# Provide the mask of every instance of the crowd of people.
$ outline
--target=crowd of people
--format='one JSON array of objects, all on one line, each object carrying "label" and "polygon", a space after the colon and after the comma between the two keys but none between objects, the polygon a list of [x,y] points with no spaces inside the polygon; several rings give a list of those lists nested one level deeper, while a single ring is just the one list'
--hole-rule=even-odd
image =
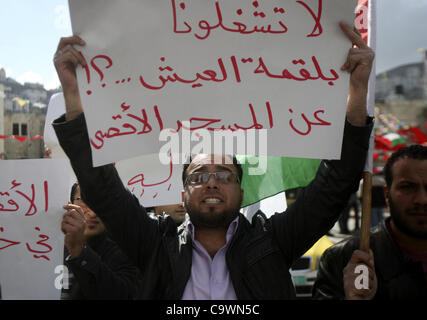
[{"label": "crowd of people", "polygon": [[[425,299],[427,291],[427,236],[426,232],[427,186],[427,146],[413,145],[401,149],[393,154],[384,168],[386,186],[382,189],[390,215],[372,227],[370,239],[370,252],[360,250],[360,235],[353,235],[335,244],[325,251],[321,258],[316,281],[312,293],[312,299],[357,300],[366,300],[370,299],[385,300]],[[62,291],[61,299],[126,299],[155,298],[147,295],[142,297],[143,287],[142,268],[135,265],[109,236],[103,223],[81,198],[80,187],[77,183],[72,186],[69,205],[63,207],[68,211],[63,217],[62,230],[65,235],[65,263],[71,270],[69,287]],[[167,221],[182,234],[186,225],[190,223],[183,204],[177,204],[147,208],[147,215],[154,220]],[[210,252],[203,246],[197,243],[193,250],[200,250],[200,254],[209,253],[206,257],[201,256],[199,261],[190,261],[206,268],[205,273],[212,269],[218,252]],[[356,283],[359,275],[355,270],[361,264],[368,267],[367,287],[358,288]],[[218,180],[211,178],[212,172],[203,171],[189,179],[198,183],[204,180],[214,188]],[[240,181],[238,172],[234,177],[231,170],[225,183]],[[226,237],[231,235],[228,228]],[[209,298],[206,292],[204,299]]]},{"label": "crowd of people", "polygon": [[[241,186],[243,174],[241,166],[234,156],[202,154],[195,155],[183,168],[183,204],[144,208],[122,183],[113,164],[93,168],[87,129],[78,88],[75,69],[87,63],[73,46],[86,44],[78,35],[60,39],[54,61],[62,86],[66,105],[66,113],[54,121],[53,126],[61,146],[69,158],[78,181],[73,187],[62,223],[62,230],[65,235],[65,264],[70,268],[72,275],[69,289],[63,291],[63,299],[170,299],[177,300],[204,299],[234,300],[239,299],[295,299],[295,291],[289,271],[291,265],[340,219],[342,230],[346,233],[348,214],[359,186],[368,150],[373,121],[366,113],[368,83],[375,54],[365,43],[358,32],[342,22],[339,26],[353,45],[342,68],[350,74],[348,99],[341,158],[337,160],[323,160],[314,180],[298,194],[297,200],[284,211],[268,218],[259,210],[249,222],[239,211],[244,194]],[[386,300],[420,298],[427,298],[427,147],[415,145],[401,149],[390,158],[384,170],[385,186],[379,187],[390,210],[390,217],[377,220],[371,234],[369,253],[360,249],[360,237],[356,234],[332,246],[321,257],[317,279],[313,291],[313,299],[377,299]],[[360,283],[360,265],[366,273],[366,283]]]}]

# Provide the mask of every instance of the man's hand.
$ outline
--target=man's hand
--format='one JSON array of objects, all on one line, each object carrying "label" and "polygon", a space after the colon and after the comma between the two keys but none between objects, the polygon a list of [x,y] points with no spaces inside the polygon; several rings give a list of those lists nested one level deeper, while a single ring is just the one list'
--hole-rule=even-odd
[{"label": "man's hand", "polygon": [[341,70],[350,72],[350,78],[349,95],[347,107],[347,119],[353,126],[364,126],[366,122],[367,111],[366,110],[368,88],[368,84],[374,58],[375,55],[372,49],[371,49],[366,45],[358,31],[353,29],[343,22],[340,22],[340,26],[345,35],[351,40],[353,46],[349,51],[347,58]]},{"label": "man's hand", "polygon": [[81,207],[70,203],[63,208],[68,211],[64,214],[61,226],[61,231],[65,234],[65,238],[64,242],[70,254],[71,258],[75,258],[79,256],[84,247],[84,233],[86,226],[86,219],[83,211]]},{"label": "man's hand", "polygon": [[[349,262],[343,271],[343,276],[344,288],[346,300],[369,300],[374,298],[377,290],[377,280],[375,272],[373,251],[372,253],[371,249],[369,254],[360,250],[355,250]],[[361,272],[356,272],[356,267],[362,264]],[[363,274],[367,270],[369,275]],[[362,280],[363,276],[369,276]]]},{"label": "man's hand", "polygon": [[82,46],[86,44],[80,37],[76,36],[61,38],[56,52],[54,56],[54,64],[63,90],[66,107],[66,120],[70,120],[74,119],[83,112],[78,86],[76,74],[76,68],[80,65],[85,66],[86,62],[81,53],[74,48],[74,45],[78,45]]}]

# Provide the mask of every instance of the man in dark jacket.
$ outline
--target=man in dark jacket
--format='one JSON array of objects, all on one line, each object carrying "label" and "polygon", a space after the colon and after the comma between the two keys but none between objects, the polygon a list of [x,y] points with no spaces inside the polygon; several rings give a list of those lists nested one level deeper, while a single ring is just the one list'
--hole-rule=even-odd
[{"label": "man in dark jacket", "polygon": [[[185,208],[190,218],[177,229],[174,221],[170,218],[153,220],[146,215],[144,209],[123,185],[113,165],[92,168],[90,146],[74,69],[80,64],[85,65],[84,59],[72,45],[85,45],[84,41],[77,36],[61,39],[55,57],[55,64],[62,86],[66,103],[66,115],[54,121],[54,127],[62,147],[69,157],[74,170],[81,184],[83,199],[99,214],[116,241],[140,268],[143,275],[143,299],[285,299],[294,298],[295,294],[289,271],[292,262],[299,257],[333,226],[350,195],[357,190],[364,164],[372,124],[367,125],[366,104],[368,81],[374,54],[352,28],[341,22],[341,29],[354,45],[342,69],[350,72],[350,85],[341,161],[326,161],[322,163],[315,179],[300,195],[285,213],[277,214],[267,220],[262,213],[255,214],[251,224],[238,212],[244,195],[241,189],[241,168],[235,159],[211,155],[196,155],[183,173]],[[76,148],[83,150],[75,153]]]},{"label": "man in dark jacket", "polygon": [[61,227],[65,235],[65,263],[69,269],[68,285],[63,288],[61,294],[61,299],[81,300],[86,299],[138,299],[140,285],[140,274],[138,269],[111,239],[107,235],[104,225],[97,215],[82,201],[79,186],[76,182],[72,187],[70,198],[70,203],[64,208],[68,210],[64,216]]},{"label": "man in dark jacket", "polygon": [[[392,155],[385,167],[385,177],[386,181],[385,194],[391,216],[374,228],[370,237],[371,254],[358,250],[360,241],[359,237],[354,237],[345,240],[329,248],[321,257],[319,270],[313,291],[314,297],[318,299],[374,299],[389,300],[412,299],[427,299],[427,147],[416,145],[401,149]],[[356,273],[355,268],[360,265],[367,267],[366,282],[364,286],[361,270]]]}]

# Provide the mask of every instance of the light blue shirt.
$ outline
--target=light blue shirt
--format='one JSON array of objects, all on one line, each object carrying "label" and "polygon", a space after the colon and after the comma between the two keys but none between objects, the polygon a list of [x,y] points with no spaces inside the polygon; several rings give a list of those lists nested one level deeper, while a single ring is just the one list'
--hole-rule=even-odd
[{"label": "light blue shirt", "polygon": [[191,274],[184,291],[182,299],[185,300],[236,300],[237,298],[231,280],[228,268],[225,261],[226,252],[231,240],[237,229],[239,216],[230,223],[226,236],[226,244],[214,255],[213,260],[206,250],[194,237],[194,226],[190,221],[188,225],[189,230],[192,240],[192,261]]}]

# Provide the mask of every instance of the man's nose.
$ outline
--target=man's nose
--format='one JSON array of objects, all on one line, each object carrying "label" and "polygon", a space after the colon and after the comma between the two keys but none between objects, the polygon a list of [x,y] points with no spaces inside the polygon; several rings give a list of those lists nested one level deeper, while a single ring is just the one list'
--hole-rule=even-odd
[{"label": "man's nose", "polygon": [[216,179],[215,174],[212,174],[212,172],[209,176],[208,181],[206,183],[207,187],[212,188],[217,188],[217,183],[218,183]]},{"label": "man's nose", "polygon": [[419,188],[415,196],[414,202],[417,204],[425,206],[427,205],[427,189],[426,187],[422,187],[420,188]]}]

